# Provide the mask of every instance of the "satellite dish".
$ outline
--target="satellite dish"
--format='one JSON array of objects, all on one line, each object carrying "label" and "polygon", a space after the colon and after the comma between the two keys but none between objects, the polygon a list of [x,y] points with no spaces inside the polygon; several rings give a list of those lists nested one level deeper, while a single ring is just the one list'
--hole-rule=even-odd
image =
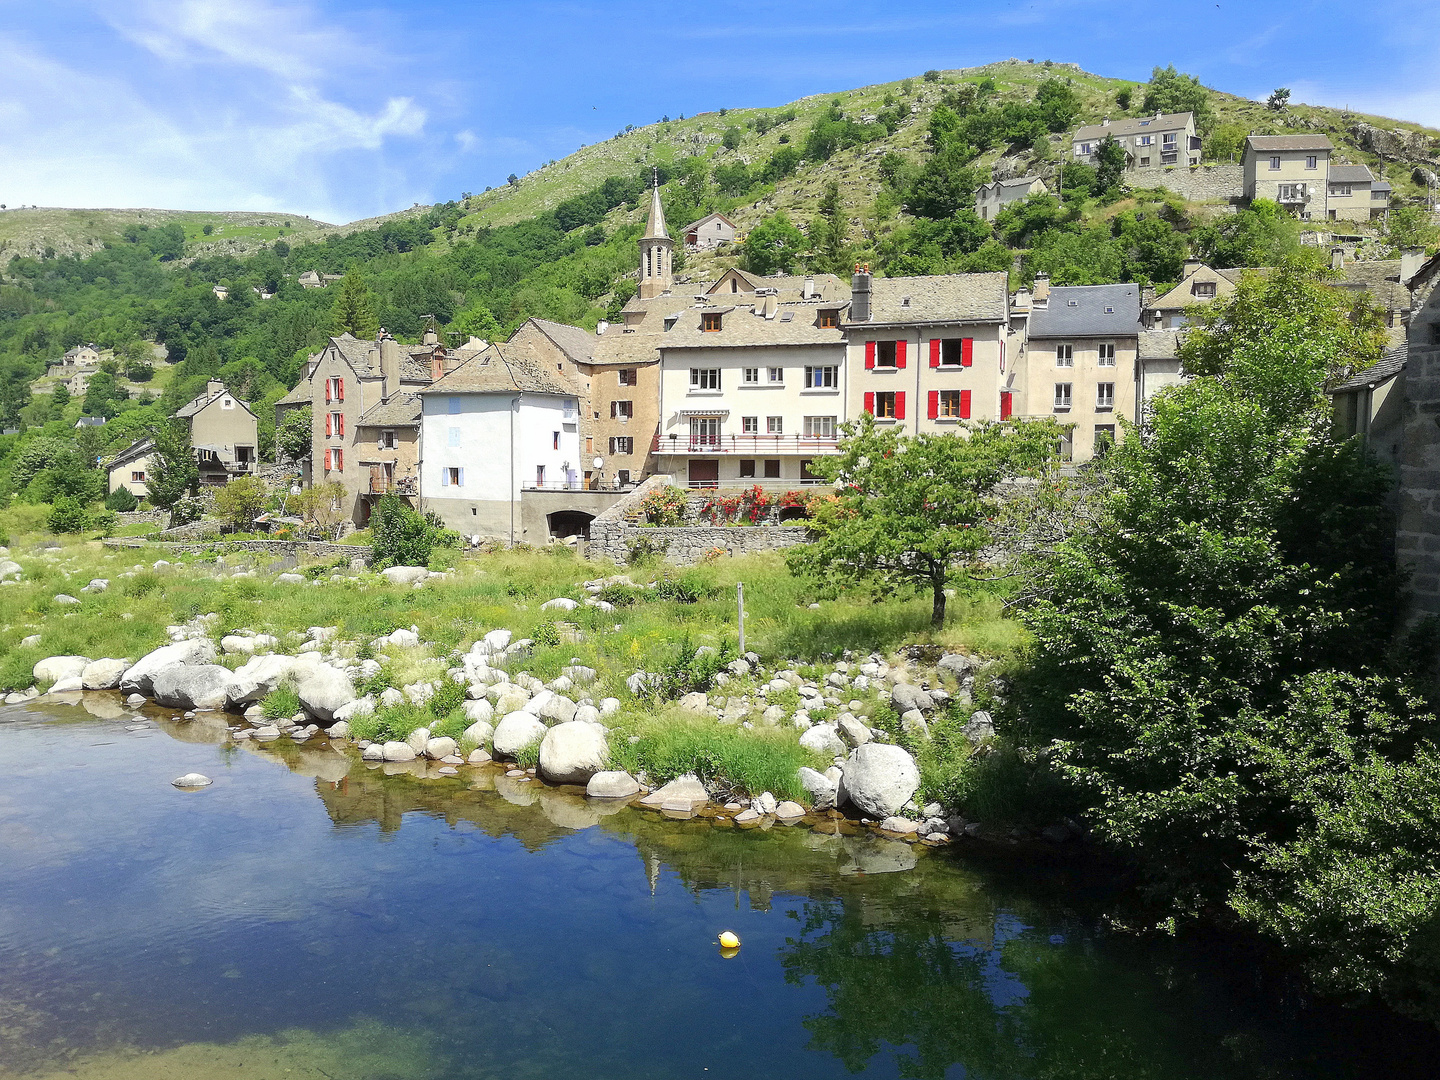
[{"label": "satellite dish", "polygon": [[603,458],[597,455],[593,460],[592,464],[594,469],[601,469],[603,466]]}]

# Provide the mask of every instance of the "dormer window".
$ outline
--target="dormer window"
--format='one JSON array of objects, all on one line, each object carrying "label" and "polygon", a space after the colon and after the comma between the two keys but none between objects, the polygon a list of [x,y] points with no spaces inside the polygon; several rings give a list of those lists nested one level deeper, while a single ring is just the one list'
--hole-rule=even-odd
[{"label": "dormer window", "polygon": [[838,328],[839,315],[838,310],[834,309],[824,309],[819,312],[817,324],[818,328]]},{"label": "dormer window", "polygon": [[1198,298],[1210,299],[1216,296],[1216,282],[1194,282],[1192,285],[1192,294]]},{"label": "dormer window", "polygon": [[903,296],[901,302],[901,306],[905,308],[909,308],[911,303],[911,296]]},{"label": "dormer window", "polygon": [[717,312],[706,312],[702,314],[702,320],[701,329],[705,332],[719,332],[722,328],[722,314]]}]

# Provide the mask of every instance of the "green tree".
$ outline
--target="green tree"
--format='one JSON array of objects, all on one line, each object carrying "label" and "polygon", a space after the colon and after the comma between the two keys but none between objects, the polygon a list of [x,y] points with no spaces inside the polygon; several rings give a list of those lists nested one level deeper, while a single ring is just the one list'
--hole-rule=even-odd
[{"label": "green tree", "polygon": [[1049,132],[1065,132],[1070,130],[1075,119],[1081,110],[1081,101],[1070,82],[1057,79],[1046,79],[1036,90],[1035,105]]},{"label": "green tree", "polygon": [[805,237],[782,210],[764,218],[751,230],[744,244],[745,268],[754,273],[764,275],[789,273],[793,271],[805,247]]},{"label": "green tree", "polygon": [[905,208],[916,216],[937,219],[949,218],[959,210],[974,207],[976,190],[981,178],[977,170],[971,166],[976,151],[968,145],[957,141],[948,141],[927,158],[916,175],[905,197]]},{"label": "green tree", "polygon": [[1179,72],[1171,65],[1163,69],[1157,66],[1153,69],[1151,79],[1146,87],[1142,105],[1144,112],[1180,113],[1188,111],[1193,113],[1197,132],[1202,135],[1208,132],[1214,117],[1209,91],[1201,85],[1197,77]]},{"label": "green tree", "polygon": [[722,138],[722,144],[726,150],[735,150],[740,146],[743,138],[742,133],[739,128],[732,126],[725,131]]},{"label": "green tree", "polygon": [[1203,141],[1203,150],[1205,158],[1214,161],[1236,161],[1240,159],[1249,130],[1246,125],[1238,123],[1223,123],[1215,126]]},{"label": "green tree", "polygon": [[78,500],[68,495],[62,495],[55,499],[50,513],[47,519],[47,526],[53,533],[78,533],[86,528],[88,520],[84,508]]},{"label": "green tree", "polygon": [[146,483],[150,502],[160,509],[170,509],[197,485],[199,476],[198,467],[190,439],[189,428],[183,422],[171,420],[160,424],[154,435],[155,447],[150,459]]},{"label": "green tree", "polygon": [[1135,210],[1127,210],[1116,216],[1112,224],[1112,232],[1119,244],[1121,260],[1118,280],[1149,284],[1179,281],[1187,253],[1186,240],[1168,222],[1154,215],[1139,216]]},{"label": "green tree", "polygon": [[435,547],[445,540],[444,531],[438,524],[422,516],[394,495],[384,495],[377,503],[370,520],[372,535],[372,565],[378,569],[398,565],[427,566]]},{"label": "green tree", "polygon": [[496,342],[504,339],[504,332],[489,309],[483,303],[476,301],[457,314],[449,328],[464,338],[476,337],[488,342]]},{"label": "green tree", "polygon": [[63,382],[59,382],[54,385],[51,393],[50,412],[51,417],[58,419],[63,418],[64,412],[71,400],[71,393],[67,384]]},{"label": "green tree", "polygon": [[218,516],[235,531],[248,531],[265,508],[268,493],[263,482],[254,476],[240,476],[230,480],[214,493],[214,508]]},{"label": "green tree", "polygon": [[362,340],[373,340],[378,333],[379,323],[376,313],[377,304],[374,296],[360,271],[352,270],[346,274],[339,284],[331,310],[331,332],[338,335],[347,332]]},{"label": "green tree", "polygon": [[1055,456],[1060,430],[1051,420],[977,424],[963,434],[920,434],[910,438],[878,427],[868,412],[857,424],[847,424],[838,455],[817,459],[811,467],[836,485],[836,497],[815,509],[812,519],[816,542],[791,549],[788,560],[793,571],[826,580],[868,583],[879,589],[915,588],[931,592],[933,627],[944,623],[947,587],[969,581],[991,536],[987,525],[999,510],[998,483],[1039,469]]},{"label": "green tree", "polygon": [[1384,229],[1386,241],[1393,250],[1432,249],[1437,242],[1437,230],[1431,214],[1422,207],[1410,206],[1399,206],[1388,211]]},{"label": "green tree", "polygon": [[1287,88],[1277,88],[1267,97],[1266,108],[1271,111],[1282,112],[1288,108],[1291,91]]},{"label": "green tree", "polygon": [[1121,244],[1112,237],[1109,229],[1098,224],[1082,232],[1071,228],[1051,229],[1043,234],[1023,259],[1028,277],[1042,272],[1048,274],[1054,285],[1088,285],[1117,283],[1122,280],[1123,257]]},{"label": "green tree", "polygon": [[292,462],[301,460],[311,453],[313,441],[313,420],[311,406],[305,405],[287,412],[276,434],[276,447],[281,459]]},{"label": "green tree", "polygon": [[850,257],[851,249],[847,242],[848,220],[841,201],[838,181],[831,180],[826,186],[819,204],[819,212],[812,222],[809,234],[813,252],[811,264],[813,270],[845,275],[854,261]]},{"label": "green tree", "polygon": [[1103,193],[1121,190],[1128,157],[1125,146],[1108,134],[1098,145],[1095,151],[1096,169],[1095,191]]},{"label": "green tree", "polygon": [[89,416],[102,416],[108,419],[115,415],[118,402],[128,397],[128,393],[118,386],[114,375],[102,370],[93,374],[89,380],[82,406],[83,414]]},{"label": "green tree", "polygon": [[1191,232],[1191,243],[1197,255],[1213,268],[1264,267],[1295,259],[1300,253],[1299,222],[1271,200],[1255,199],[1250,206],[1215,222],[1200,225]]},{"label": "green tree", "polygon": [[110,493],[104,501],[105,509],[123,513],[134,511],[139,501],[133,493],[126,487],[120,486]]},{"label": "green tree", "polygon": [[[1282,897],[1306,892],[1315,880],[1289,876],[1281,852],[1299,838],[1316,838],[1313,799],[1334,799],[1352,778],[1352,747],[1329,744],[1314,711],[1324,683],[1338,695],[1340,713],[1354,712],[1357,737],[1387,709],[1412,737],[1390,742],[1402,763],[1415,747],[1413,703],[1384,673],[1399,600],[1386,501],[1391,477],[1358,440],[1337,437],[1323,386],[1336,373],[1373,362],[1385,344],[1382,322],[1305,267],[1289,262],[1265,276],[1247,276],[1232,295],[1201,312],[1180,351],[1191,382],[1155,395],[1143,434],[1131,433],[1102,463],[1097,488],[1062,516],[1028,515],[1031,521],[1063,520],[1066,526],[1036,540],[1030,581],[1037,599],[1024,615],[1034,635],[1029,672],[1020,683],[1025,719],[1018,737],[1045,750],[1081,800],[1095,835],[1146,870],[1155,896],[1180,915],[1233,909],[1261,923],[1252,907],[1268,891],[1273,919],[1295,918]],[[1361,912],[1346,912],[1347,934],[1334,949],[1372,951]]]}]

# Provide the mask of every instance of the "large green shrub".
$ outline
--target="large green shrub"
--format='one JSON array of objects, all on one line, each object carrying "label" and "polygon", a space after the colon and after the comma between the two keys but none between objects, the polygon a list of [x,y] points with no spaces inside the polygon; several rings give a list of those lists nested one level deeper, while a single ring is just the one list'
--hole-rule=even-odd
[{"label": "large green shrub", "polygon": [[372,565],[377,569],[393,566],[428,566],[434,547],[454,543],[454,533],[447,533],[437,518],[422,516],[394,495],[386,495],[380,500],[371,516],[370,525],[372,533]]},{"label": "large green shrub", "polygon": [[87,527],[88,518],[84,509],[77,500],[69,496],[61,496],[55,500],[47,520],[47,527],[54,533],[79,533]]},{"label": "large green shrub", "polygon": [[104,505],[109,510],[119,512],[133,512],[138,505],[139,501],[136,497],[128,488],[122,486],[117,488],[106,497]]}]

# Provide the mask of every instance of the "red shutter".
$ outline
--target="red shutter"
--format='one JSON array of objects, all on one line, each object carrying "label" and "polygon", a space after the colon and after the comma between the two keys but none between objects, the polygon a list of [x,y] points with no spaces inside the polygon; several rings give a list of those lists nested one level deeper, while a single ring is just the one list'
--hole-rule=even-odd
[{"label": "red shutter", "polygon": [[929,419],[934,420],[938,418],[939,408],[939,391],[933,390],[928,392],[927,405],[927,415]]},{"label": "red shutter", "polygon": [[336,471],[343,471],[343,451],[338,448],[334,450],[334,463]]},{"label": "red shutter", "polygon": [[866,370],[875,368],[876,342],[872,341],[865,342],[865,366]]},{"label": "red shutter", "polygon": [[967,367],[972,366],[973,360],[973,338],[964,338],[962,341],[962,366]]},{"label": "red shutter", "polygon": [[963,419],[969,419],[971,415],[971,391],[967,389],[960,391],[960,417]]},{"label": "red shutter", "polygon": [[896,392],[895,397],[895,415],[896,419],[901,420],[905,419],[905,392]]},{"label": "red shutter", "polygon": [[337,416],[339,424],[339,429],[337,434],[342,437],[345,435],[345,422],[343,413],[339,413]]},{"label": "red shutter", "polygon": [[325,381],[325,403],[330,404],[332,400],[332,386],[333,380],[327,378]]},{"label": "red shutter", "polygon": [[1000,420],[1009,420],[1012,414],[1012,392],[1002,392],[1000,399]]},{"label": "red shutter", "polygon": [[332,422],[333,414],[328,412],[327,411],[325,421],[326,433],[326,437],[330,437],[333,435],[332,426]]},{"label": "red shutter", "polygon": [[930,368],[939,368],[941,359],[941,343],[940,339],[930,339]]},{"label": "red shutter", "polygon": [[332,467],[332,451],[327,448],[324,452],[324,471],[330,471]]},{"label": "red shutter", "polygon": [[906,348],[907,342],[903,340],[896,341],[895,360],[895,365],[898,370],[906,367]]},{"label": "red shutter", "polygon": [[873,417],[875,402],[875,394],[872,392],[866,392],[864,395],[864,403],[863,408],[865,413],[871,414]]},{"label": "red shutter", "polygon": [[345,385],[343,377],[337,380],[338,390],[338,400],[342,402],[345,400]]}]

